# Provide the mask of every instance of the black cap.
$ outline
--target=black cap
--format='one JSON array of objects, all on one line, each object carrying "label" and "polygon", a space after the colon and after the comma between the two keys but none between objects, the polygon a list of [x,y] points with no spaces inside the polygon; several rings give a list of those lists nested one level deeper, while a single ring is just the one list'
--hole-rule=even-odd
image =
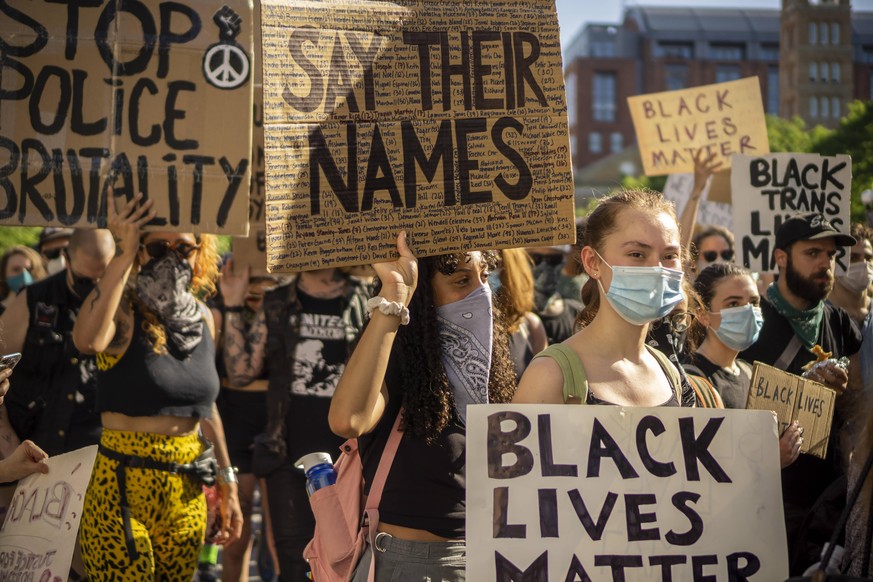
[{"label": "black cap", "polygon": [[74,232],[73,228],[45,227],[40,234],[38,245],[40,248],[44,243],[63,238],[70,238]]},{"label": "black cap", "polygon": [[839,232],[821,213],[806,213],[794,215],[781,224],[776,233],[775,248],[784,250],[794,242],[806,240],[816,240],[833,237],[837,246],[852,246],[857,243],[856,239],[848,234]]}]

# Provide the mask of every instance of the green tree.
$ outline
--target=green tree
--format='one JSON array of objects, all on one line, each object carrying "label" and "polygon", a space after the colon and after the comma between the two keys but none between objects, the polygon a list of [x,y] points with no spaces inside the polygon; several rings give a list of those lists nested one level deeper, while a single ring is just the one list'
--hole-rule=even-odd
[{"label": "green tree", "polygon": [[809,153],[816,152],[816,144],[831,135],[833,131],[818,125],[812,128],[807,128],[803,119],[796,116],[791,119],[785,119],[770,115],[766,115],[766,121],[770,152],[784,152]]},{"label": "green tree", "polygon": [[39,234],[43,228],[37,227],[8,227],[0,226],[0,255],[9,247],[17,245],[34,246],[38,241]]},{"label": "green tree", "polygon": [[851,221],[856,222],[866,222],[865,211],[859,195],[864,190],[873,188],[873,103],[869,102],[856,101],[849,104],[849,114],[841,119],[839,126],[816,142],[814,151],[824,155],[849,154],[852,159],[852,188]]}]

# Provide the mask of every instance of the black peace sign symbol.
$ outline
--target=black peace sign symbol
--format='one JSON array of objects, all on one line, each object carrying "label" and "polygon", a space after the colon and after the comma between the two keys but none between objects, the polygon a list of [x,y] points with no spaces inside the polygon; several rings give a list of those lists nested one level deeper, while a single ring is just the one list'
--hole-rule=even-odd
[{"label": "black peace sign symbol", "polygon": [[250,66],[247,54],[237,44],[225,43],[219,43],[211,46],[204,55],[203,64],[203,72],[208,82],[221,89],[232,89],[244,84],[248,77]]}]

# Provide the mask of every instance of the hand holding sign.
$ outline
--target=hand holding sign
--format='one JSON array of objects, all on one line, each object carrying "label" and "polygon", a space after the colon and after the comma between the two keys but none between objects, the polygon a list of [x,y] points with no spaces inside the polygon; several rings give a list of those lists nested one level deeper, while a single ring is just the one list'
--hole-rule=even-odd
[{"label": "hand holding sign", "polygon": [[417,260],[408,245],[406,231],[401,231],[397,238],[397,249],[400,256],[397,260],[379,263],[375,263],[373,267],[382,285],[379,295],[390,301],[398,301],[407,307],[417,286],[418,268]]},{"label": "hand holding sign", "polygon": [[0,462],[0,480],[7,482],[16,481],[33,473],[48,473],[49,468],[45,461],[48,457],[46,453],[30,440],[24,440],[15,450],[11,456]]},{"label": "hand holding sign", "polygon": [[[779,441],[780,451],[780,467],[783,469],[792,464],[799,456],[803,440],[802,436],[804,428],[800,427],[797,420],[791,422],[782,434]],[[778,415],[774,412],[774,416],[778,419]]]},{"label": "hand holding sign", "polygon": [[133,260],[140,244],[140,229],[155,216],[155,211],[151,209],[153,201],[148,200],[140,205],[143,196],[142,192],[138,194],[124,205],[119,213],[115,208],[115,197],[111,188],[108,195],[107,214],[108,227],[116,243],[116,256],[124,255]]},{"label": "hand holding sign", "polygon": [[716,152],[706,156],[702,147],[694,156],[694,185],[691,196],[692,200],[699,198],[702,194],[707,182],[712,175],[722,169],[724,165],[722,160],[718,158]]}]

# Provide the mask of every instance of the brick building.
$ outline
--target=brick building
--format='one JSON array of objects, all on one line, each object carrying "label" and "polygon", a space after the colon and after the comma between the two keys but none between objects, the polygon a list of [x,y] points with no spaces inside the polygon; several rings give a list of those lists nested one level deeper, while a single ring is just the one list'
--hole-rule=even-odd
[{"label": "brick building", "polygon": [[[621,24],[588,24],[565,50],[565,75],[573,164],[578,169],[625,148],[636,140],[626,101],[627,96],[683,88],[755,76],[760,79],[765,111],[770,114],[788,116],[799,115],[812,124],[835,125],[851,99],[870,99],[873,88],[873,13],[850,12],[849,0],[783,0],[783,10],[750,8],[742,9],[638,6],[627,7]],[[814,24],[816,43],[810,43]]]}]

